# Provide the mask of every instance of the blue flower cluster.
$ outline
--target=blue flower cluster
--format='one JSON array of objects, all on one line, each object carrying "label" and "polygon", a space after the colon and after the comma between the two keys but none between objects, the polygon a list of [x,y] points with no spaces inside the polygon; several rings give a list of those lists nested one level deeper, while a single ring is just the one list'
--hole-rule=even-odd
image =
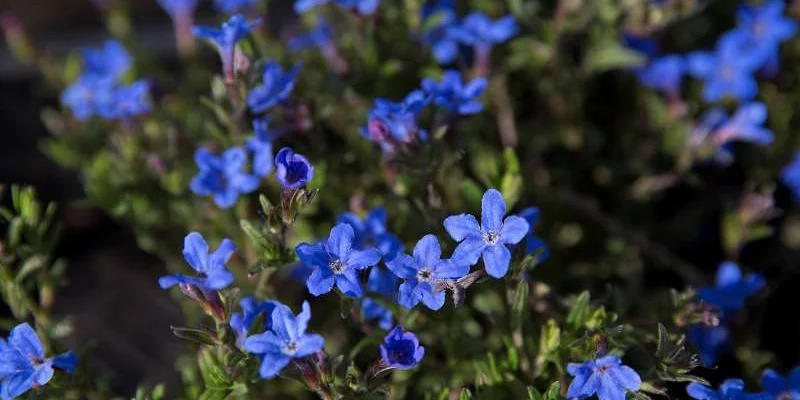
[{"label": "blue flower cluster", "polygon": [[[311,295],[318,296],[329,292],[335,287],[346,296],[358,299],[364,295],[359,272],[371,268],[368,283],[370,291],[395,297],[398,304],[410,310],[420,303],[433,310],[439,310],[445,303],[445,289],[455,281],[468,274],[472,266],[482,259],[486,273],[495,278],[503,278],[507,273],[511,260],[510,246],[516,245],[531,234],[532,228],[521,216],[506,216],[506,205],[499,191],[490,188],[483,196],[481,223],[472,215],[464,214],[448,217],[444,222],[445,229],[452,238],[460,243],[450,258],[443,259],[440,244],[436,236],[426,235],[416,243],[411,255],[404,253],[398,239],[386,231],[384,209],[375,210],[363,221],[350,214],[343,215],[326,240],[315,244],[302,243],[296,247],[296,252],[303,263],[313,268],[305,283]],[[366,319],[378,319],[385,324],[391,317],[386,309],[375,301],[362,305]],[[382,257],[389,271],[378,266]],[[533,250],[541,249],[541,245],[536,245]],[[398,289],[397,280],[402,281]]]},{"label": "blue flower cluster", "polygon": [[115,40],[109,40],[100,48],[84,48],[83,53],[83,71],[76,81],[61,93],[61,102],[71,110],[76,119],[83,121],[92,117],[97,116],[105,120],[129,120],[136,116],[149,112],[151,108],[149,100],[149,83],[143,79],[128,85],[122,84],[122,78],[130,69],[132,62],[131,58],[121,43]]},{"label": "blue flower cluster", "polygon": [[4,400],[19,397],[32,388],[45,385],[51,380],[54,374],[54,367],[70,373],[74,371],[77,365],[77,357],[71,352],[67,352],[55,357],[47,357],[36,331],[27,323],[22,323],[12,329],[7,339],[0,338],[0,397]]},{"label": "blue flower cluster", "polygon": [[761,385],[765,392],[751,393],[745,391],[745,383],[740,379],[727,379],[720,385],[718,391],[696,382],[690,383],[687,387],[687,393],[691,398],[699,400],[793,400],[800,399],[800,367],[792,370],[786,378],[770,368],[763,372]]},{"label": "blue flower cluster", "polygon": [[483,110],[483,105],[476,100],[485,92],[487,83],[485,78],[476,78],[465,84],[460,72],[453,70],[449,70],[444,73],[442,81],[438,82],[430,78],[423,80],[421,89],[411,91],[402,102],[395,102],[384,99],[376,99],[374,107],[369,113],[367,126],[361,129],[361,134],[370,140],[379,143],[384,153],[392,155],[398,148],[417,144],[428,139],[427,131],[419,128],[418,119],[424,108],[432,101],[437,105],[446,110],[452,115],[466,115],[478,113]]},{"label": "blue flower cluster", "polygon": [[432,49],[435,59],[442,64],[449,64],[455,61],[459,55],[459,46],[473,47],[476,54],[476,63],[487,62],[491,48],[494,44],[500,44],[515,36],[520,29],[513,17],[509,15],[494,21],[481,12],[472,12],[458,22],[454,0],[435,0],[427,2],[422,9],[422,18],[427,28],[421,35],[421,41]]},{"label": "blue flower cluster", "polygon": [[690,327],[688,336],[691,343],[697,346],[702,363],[709,366],[715,363],[719,352],[727,346],[729,334],[726,326],[730,317],[743,309],[747,298],[755,294],[765,286],[765,278],[759,274],[755,273],[743,275],[738,265],[732,262],[724,262],[718,268],[715,286],[705,286],[698,289],[697,294],[700,299],[717,310],[721,313],[721,320],[719,324],[697,325]]}]

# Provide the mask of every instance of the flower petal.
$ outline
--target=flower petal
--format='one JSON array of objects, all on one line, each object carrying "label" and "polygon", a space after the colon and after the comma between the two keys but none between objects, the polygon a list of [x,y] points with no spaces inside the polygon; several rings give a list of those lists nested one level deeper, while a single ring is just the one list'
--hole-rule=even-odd
[{"label": "flower petal", "polygon": [[191,232],[184,238],[183,256],[187,263],[194,269],[199,272],[208,272],[208,267],[207,262],[209,246],[201,234],[197,232]]},{"label": "flower petal", "polygon": [[267,332],[250,336],[245,339],[243,347],[245,351],[254,354],[263,354],[273,352],[280,352],[281,346],[283,342],[275,333],[268,331]]},{"label": "flower petal", "polygon": [[295,251],[302,262],[307,265],[321,267],[327,267],[328,265],[329,259],[322,243],[310,244],[302,243],[296,246]]},{"label": "flower petal", "polygon": [[413,308],[420,302],[421,298],[417,294],[415,290],[416,285],[416,281],[409,281],[401,284],[399,288],[398,293],[397,301],[400,305],[409,310]]},{"label": "flower petal", "polygon": [[434,235],[430,234],[426,235],[418,241],[413,251],[414,259],[419,267],[433,267],[440,260],[441,250],[438,240]]},{"label": "flower petal", "polygon": [[517,244],[528,234],[530,227],[528,223],[523,218],[516,216],[509,216],[504,220],[500,235],[500,239],[501,243],[510,244]]},{"label": "flower petal", "polygon": [[309,356],[316,353],[322,349],[324,345],[324,341],[323,337],[317,334],[306,334],[299,338],[298,345],[298,349],[294,356],[296,358],[304,357]]},{"label": "flower petal", "polygon": [[511,253],[505,245],[500,244],[493,246],[488,246],[482,254],[484,264],[487,274],[495,278],[501,278],[505,276],[508,270],[511,258]]},{"label": "flower petal", "polygon": [[36,358],[40,359],[45,357],[43,348],[37,333],[28,323],[23,323],[13,328],[8,337],[8,344],[29,358]]},{"label": "flower petal", "polygon": [[314,296],[318,296],[330,292],[335,282],[335,276],[326,268],[317,267],[311,274],[306,282],[306,285],[310,293]]},{"label": "flower petal", "polygon": [[418,267],[415,261],[411,256],[405,254],[401,254],[391,260],[385,262],[390,271],[400,278],[409,279],[416,277]]},{"label": "flower petal", "polygon": [[453,253],[451,259],[457,263],[470,266],[476,264],[480,258],[481,253],[488,247],[482,238],[468,238],[459,244]]},{"label": "flower petal", "polygon": [[351,249],[354,238],[354,232],[352,227],[347,224],[340,223],[333,227],[329,235],[327,243],[328,251],[338,258],[343,258],[347,256]]},{"label": "flower petal", "polygon": [[228,261],[236,249],[236,246],[232,240],[228,239],[223,239],[218,248],[209,257],[209,261],[208,268],[211,270],[222,268],[224,268],[224,266]]},{"label": "flower petal", "polygon": [[501,193],[494,189],[489,189],[484,194],[482,200],[481,222],[481,226],[483,230],[499,231],[502,226],[502,219],[506,212],[506,205]]},{"label": "flower petal", "polygon": [[436,264],[435,263],[434,272],[435,278],[440,279],[457,279],[462,277],[469,273],[470,265],[463,263],[456,262],[453,260],[450,259],[446,260],[442,260]]},{"label": "flower petal", "polygon": [[264,379],[271,379],[278,375],[280,371],[288,365],[291,358],[281,353],[275,353],[268,353],[264,355],[259,370],[260,376]]},{"label": "flower petal", "polygon": [[336,285],[341,292],[347,296],[353,298],[359,298],[363,296],[363,290],[359,281],[357,273],[355,270],[348,270],[343,273],[338,275],[335,275]]},{"label": "flower petal", "polygon": [[357,250],[353,250],[349,252],[343,261],[346,266],[352,268],[359,270],[368,268],[377,264],[381,258],[381,254],[379,250],[373,248],[361,251]]},{"label": "flower petal", "polygon": [[224,268],[221,269],[213,270],[207,274],[205,281],[205,285],[210,289],[217,290],[222,289],[232,284],[235,278],[231,271]]},{"label": "flower petal", "polygon": [[449,235],[456,241],[461,241],[468,237],[481,237],[481,231],[478,222],[474,216],[469,214],[461,214],[458,215],[447,217],[444,222],[444,226]]}]

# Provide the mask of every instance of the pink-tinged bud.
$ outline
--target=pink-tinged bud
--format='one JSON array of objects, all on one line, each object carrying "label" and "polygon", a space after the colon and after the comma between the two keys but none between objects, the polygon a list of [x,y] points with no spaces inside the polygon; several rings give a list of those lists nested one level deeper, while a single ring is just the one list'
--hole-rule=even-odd
[{"label": "pink-tinged bud", "polygon": [[247,55],[238,47],[236,47],[234,53],[234,61],[233,61],[235,73],[238,75],[242,75],[246,74],[249,70],[251,66],[251,62]]},{"label": "pink-tinged bud", "polygon": [[193,55],[195,51],[195,39],[192,32],[192,28],[194,24],[194,17],[193,10],[187,9],[175,14],[174,25],[176,40],[176,46],[181,57],[187,58]]},{"label": "pink-tinged bud", "polygon": [[222,322],[227,321],[227,312],[221,297],[218,292],[208,289],[203,289],[195,285],[180,282],[179,287],[182,293],[192,300],[198,303],[204,311],[207,314],[216,320]]},{"label": "pink-tinged bud", "polygon": [[157,154],[152,153],[147,156],[147,161],[148,165],[154,169],[154,170],[160,174],[164,174],[166,172],[166,168],[163,159]]},{"label": "pink-tinged bud", "polygon": [[6,40],[7,45],[12,55],[19,61],[26,64],[31,64],[34,60],[34,51],[29,39],[24,31],[24,27],[17,17],[17,16],[9,12],[0,14],[0,27]]},{"label": "pink-tinged bud", "polygon": [[772,218],[778,215],[780,211],[775,206],[772,190],[765,193],[759,193],[749,189],[743,196],[739,204],[738,211],[738,215],[741,221],[745,224],[750,224],[767,220]]},{"label": "pink-tinged bud", "polygon": [[310,390],[317,392],[321,389],[321,378],[318,372],[319,370],[312,365],[310,359],[295,360],[295,364],[300,371],[304,381]]}]

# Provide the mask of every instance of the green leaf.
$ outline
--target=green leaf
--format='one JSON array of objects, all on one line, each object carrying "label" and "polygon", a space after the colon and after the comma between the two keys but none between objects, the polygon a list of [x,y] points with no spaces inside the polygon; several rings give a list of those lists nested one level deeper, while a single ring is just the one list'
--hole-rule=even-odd
[{"label": "green leaf", "polygon": [[657,348],[655,356],[660,359],[664,357],[669,344],[669,337],[668,332],[666,328],[663,324],[659,322],[658,325],[658,339]]},{"label": "green leaf", "polygon": [[528,394],[528,400],[544,400],[543,396],[536,388],[532,386],[528,386],[527,388]]},{"label": "green leaf", "polygon": [[560,394],[561,392],[561,383],[558,381],[554,381],[551,385],[547,391],[544,396],[545,400],[559,400],[563,398]]},{"label": "green leaf", "polygon": [[34,255],[23,262],[22,266],[17,273],[15,277],[16,282],[21,282],[29,275],[45,267],[47,264],[48,257],[43,255]]},{"label": "green leaf", "polygon": [[583,71],[588,74],[594,74],[614,69],[626,69],[644,65],[645,61],[645,57],[641,54],[625,47],[616,42],[609,40],[595,45],[590,49],[583,64]]},{"label": "green leaf", "polygon": [[590,293],[587,291],[583,291],[576,299],[567,317],[567,323],[576,329],[584,327],[591,313],[590,302]]},{"label": "green leaf", "polygon": [[518,284],[515,293],[511,316],[511,326],[513,334],[522,334],[524,312],[527,308],[527,304],[529,296],[530,286],[527,280],[521,279]]},{"label": "green leaf", "polygon": [[459,400],[471,400],[473,397],[472,392],[467,388],[462,388],[462,389],[459,395]]},{"label": "green leaf", "polygon": [[171,326],[170,329],[174,335],[182,339],[197,343],[208,345],[216,345],[219,341],[215,334],[209,331],[202,329],[197,329],[185,327],[177,327]]}]

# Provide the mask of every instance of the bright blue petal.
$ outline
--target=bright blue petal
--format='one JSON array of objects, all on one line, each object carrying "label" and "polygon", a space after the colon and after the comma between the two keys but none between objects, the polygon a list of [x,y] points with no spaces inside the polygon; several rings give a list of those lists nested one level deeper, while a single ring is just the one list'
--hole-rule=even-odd
[{"label": "bright blue petal", "polygon": [[260,375],[263,379],[270,379],[276,377],[289,363],[291,358],[281,353],[266,353],[263,357],[259,371]]},{"label": "bright blue petal", "polygon": [[335,277],[328,269],[317,267],[311,274],[306,282],[307,288],[312,295],[317,296],[330,292],[335,282]]},{"label": "bright blue petal", "polygon": [[502,220],[506,212],[506,205],[501,193],[494,189],[489,189],[484,193],[482,200],[481,227],[487,231],[499,231],[502,227]]},{"label": "bright blue petal", "polygon": [[447,217],[444,222],[444,226],[449,235],[456,241],[461,241],[468,237],[481,237],[481,231],[477,220],[473,215],[465,214],[461,214],[459,215]]},{"label": "bright blue petal", "polygon": [[363,296],[363,291],[356,271],[352,270],[348,270],[343,273],[335,276],[336,285],[341,292],[347,296],[353,298],[359,298]]},{"label": "bright blue petal", "polygon": [[208,272],[209,268],[207,260],[209,247],[202,235],[196,232],[191,232],[184,238],[184,245],[182,253],[185,260],[195,270],[202,273]]},{"label": "bright blue petal", "polygon": [[418,266],[433,267],[440,260],[441,250],[438,240],[434,235],[430,234],[426,235],[418,241],[413,251],[414,259]]},{"label": "bright blue petal", "polygon": [[24,355],[30,358],[36,358],[41,359],[45,357],[44,350],[36,332],[28,323],[23,323],[13,328],[10,333],[8,339],[8,344],[16,349]]},{"label": "bright blue petal", "polygon": [[500,234],[500,243],[509,244],[516,244],[526,237],[530,230],[530,226],[523,218],[516,216],[509,216],[504,220]]},{"label": "bright blue petal", "polygon": [[508,248],[505,245],[499,244],[494,246],[487,246],[482,255],[482,257],[487,274],[492,277],[500,279],[505,276],[508,270],[511,258],[511,254]]}]

